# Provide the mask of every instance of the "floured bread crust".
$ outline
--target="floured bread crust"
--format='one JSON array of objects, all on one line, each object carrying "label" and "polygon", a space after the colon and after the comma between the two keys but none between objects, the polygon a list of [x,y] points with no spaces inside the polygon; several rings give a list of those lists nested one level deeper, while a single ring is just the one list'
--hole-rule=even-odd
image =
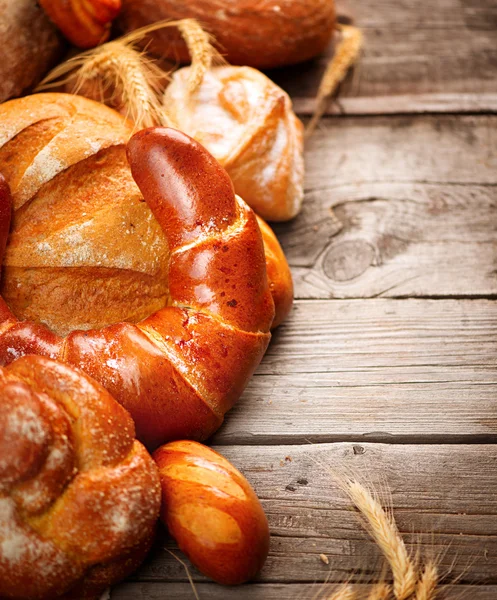
[{"label": "floured bread crust", "polygon": [[121,321],[139,321],[167,304],[168,296],[167,276],[169,256],[166,238],[131,176],[125,153],[125,145],[131,133],[131,126],[113,110],[82,97],[59,94],[40,94],[0,105],[0,171],[10,184],[14,208],[13,222],[4,260],[0,291],[6,302],[18,318],[44,323],[57,334],[64,335],[75,329],[98,328]]}]

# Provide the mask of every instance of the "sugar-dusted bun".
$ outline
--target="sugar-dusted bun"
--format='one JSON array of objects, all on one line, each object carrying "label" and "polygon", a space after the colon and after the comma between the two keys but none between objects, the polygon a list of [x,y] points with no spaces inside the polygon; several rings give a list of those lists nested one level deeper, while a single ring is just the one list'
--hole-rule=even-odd
[{"label": "sugar-dusted bun", "polygon": [[38,83],[42,78],[61,56],[64,48],[62,37],[35,0],[0,0],[0,39],[2,50],[2,59],[0,63],[0,102],[18,96]]},{"label": "sugar-dusted bun", "polygon": [[7,599],[51,600],[58,597],[96,599],[106,587],[122,579],[141,563],[151,544],[160,507],[160,489],[157,468],[145,449],[134,437],[134,426],[130,416],[97,382],[63,364],[38,356],[25,356],[0,371],[0,597]]},{"label": "sugar-dusted bun", "polygon": [[[124,0],[120,25],[126,32],[165,19],[196,18],[216,38],[220,49],[230,63],[266,69],[305,61],[321,53],[330,41],[335,24],[334,0],[228,0]],[[166,28],[152,32],[150,50],[160,56],[167,56],[187,63],[190,57],[183,41]]]},{"label": "sugar-dusted bun", "polygon": [[165,93],[164,106],[173,123],[205,146],[219,161],[228,172],[234,184],[236,192],[264,219],[272,221],[285,221],[295,216],[300,209],[303,198],[304,161],[303,156],[303,126],[292,110],[291,100],[285,92],[259,71],[248,67],[225,66],[212,68],[205,74],[203,82],[193,97],[187,101],[190,67],[176,71]]},{"label": "sugar-dusted bun", "polygon": [[253,489],[247,480],[231,463],[218,453],[201,444],[189,441],[178,441],[162,446],[153,454],[159,468],[162,491],[161,519],[184,552],[201,572],[220,583],[228,585],[236,585],[252,579],[264,565],[269,549],[269,527],[264,511]]}]

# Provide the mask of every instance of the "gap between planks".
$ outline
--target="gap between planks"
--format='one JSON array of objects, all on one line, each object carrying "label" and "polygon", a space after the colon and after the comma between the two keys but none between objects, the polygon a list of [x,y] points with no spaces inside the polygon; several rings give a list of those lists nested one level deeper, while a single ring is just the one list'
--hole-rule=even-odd
[{"label": "gap between planks", "polygon": [[[226,587],[210,583],[200,583],[195,585],[201,600],[231,600],[235,597],[239,600],[322,600],[331,596],[334,591],[338,591],[339,586],[331,584],[322,585],[302,584],[251,584],[235,587]],[[190,583],[165,583],[149,582],[147,583],[129,583],[115,587],[111,594],[111,600],[165,600],[169,598],[176,600],[195,600]],[[438,600],[497,600],[497,586],[471,586],[456,585],[442,587],[437,599]],[[370,586],[356,584],[354,588],[365,596]],[[316,596],[319,590],[320,595]]]},{"label": "gap between planks", "polygon": [[271,445],[313,442],[363,441],[397,443],[489,443],[497,440],[497,302],[485,300],[417,300],[368,299],[364,300],[297,300],[290,318],[275,332],[269,349],[241,399],[226,416],[224,424],[211,440],[217,444]]}]

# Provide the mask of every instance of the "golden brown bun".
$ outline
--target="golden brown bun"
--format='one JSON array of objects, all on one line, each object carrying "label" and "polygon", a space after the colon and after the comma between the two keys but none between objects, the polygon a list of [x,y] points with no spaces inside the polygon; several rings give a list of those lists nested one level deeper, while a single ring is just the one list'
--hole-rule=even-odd
[{"label": "golden brown bun", "polygon": [[[220,50],[231,64],[254,66],[263,69],[298,63],[310,59],[323,51],[331,39],[335,23],[335,12],[333,0],[246,0],[124,0],[120,25],[124,31],[130,31],[154,22],[166,19],[196,18],[216,38]],[[160,56],[166,56],[184,62],[189,62],[188,52],[183,41],[168,28],[151,33],[151,51]]]},{"label": "golden brown bun", "polygon": [[0,102],[20,95],[26,90],[38,83],[43,76],[55,63],[62,54],[64,46],[61,36],[57,33],[57,28],[53,25],[35,0],[0,0],[0,39],[1,43],[0,80]]},{"label": "golden brown bun", "polygon": [[304,161],[303,156],[303,126],[292,110],[291,100],[285,92],[259,71],[246,67],[213,67],[206,73],[202,85],[189,102],[185,100],[188,96],[189,67],[175,72],[164,96],[164,107],[175,126],[197,140],[209,150],[228,172],[234,184],[236,192],[263,218],[270,221],[285,221],[294,217],[300,209],[303,198]]},{"label": "golden brown bun", "polygon": [[[274,306],[266,274],[266,259],[261,233],[255,215],[241,199],[235,197],[229,176],[205,149],[184,134],[171,130],[145,130],[135,135],[126,146],[133,174],[124,168],[122,154],[129,131],[117,113],[97,103],[67,95],[49,94],[8,103],[0,108],[0,168],[13,188],[14,222],[5,255],[2,287],[7,304],[0,299],[0,362],[6,364],[21,354],[36,353],[58,358],[78,366],[101,382],[133,415],[139,438],[151,447],[178,438],[206,439],[221,423],[225,413],[239,397],[263,355],[270,338],[269,329],[274,319]],[[149,291],[162,281],[166,293],[156,308],[156,296]],[[8,192],[0,190],[0,209],[10,203]],[[138,309],[131,316],[129,305],[136,295]],[[130,276],[136,286],[128,291]],[[270,260],[282,260],[272,252]]]},{"label": "golden brown bun", "polygon": [[220,454],[201,444],[189,441],[176,441],[161,447],[153,453],[160,472],[162,499],[161,519],[177,542],[180,548],[200,571],[221,584],[234,585],[243,583],[254,577],[264,564],[269,550],[269,527],[264,511],[254,491],[244,476]]},{"label": "golden brown bun", "polygon": [[156,466],[142,445],[134,439],[134,425],[129,415],[97,382],[63,364],[38,356],[25,356],[0,370],[0,564],[0,598],[50,600],[63,596],[69,598],[97,598],[105,588],[126,576],[141,563],[151,544],[160,507],[160,487]]}]

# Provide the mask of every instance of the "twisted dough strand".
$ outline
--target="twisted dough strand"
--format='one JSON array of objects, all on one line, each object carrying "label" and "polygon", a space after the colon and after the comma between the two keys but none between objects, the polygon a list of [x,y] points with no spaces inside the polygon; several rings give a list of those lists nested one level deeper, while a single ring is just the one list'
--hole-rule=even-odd
[{"label": "twisted dough strand", "polygon": [[[36,353],[58,358],[78,366],[103,384],[131,413],[135,421],[138,437],[150,447],[177,438],[204,439],[219,427],[225,413],[239,397],[266,350],[270,337],[269,329],[274,317],[274,306],[267,278],[264,248],[256,217],[246,205],[236,199],[229,177],[205,149],[186,135],[169,129],[154,129],[141,131],[128,142],[128,157],[134,177],[170,245],[169,286],[170,304],[137,324],[119,323],[98,330],[74,331],[64,338],[55,335],[42,325],[17,321],[4,303],[0,307],[0,361],[7,363],[23,354]],[[9,201],[3,187],[3,206]]]}]

